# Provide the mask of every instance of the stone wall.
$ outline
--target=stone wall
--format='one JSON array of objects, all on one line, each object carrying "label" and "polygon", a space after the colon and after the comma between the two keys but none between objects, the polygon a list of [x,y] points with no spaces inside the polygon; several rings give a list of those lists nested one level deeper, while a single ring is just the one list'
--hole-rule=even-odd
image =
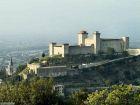
[{"label": "stone wall", "polygon": [[62,57],[63,57],[68,54],[70,55],[83,54],[98,54],[100,52],[106,53],[109,47],[110,48],[114,48],[115,52],[122,52],[129,48],[129,37],[123,37],[119,39],[106,39],[100,38],[100,33],[98,31],[94,32],[92,36],[90,37],[88,37],[88,33],[85,31],[80,31],[82,32],[78,33],[78,45],[74,46],[69,46],[69,44],[66,44],[58,45],[55,43],[50,44],[49,47],[49,55],[51,56],[58,55],[62,55]]},{"label": "stone wall", "polygon": [[93,54],[94,52],[94,47],[90,46],[70,46],[69,49],[69,54],[71,55],[84,54]]},{"label": "stone wall", "polygon": [[106,53],[108,48],[114,48],[115,52],[123,52],[123,44],[121,39],[102,39],[101,42],[101,52],[105,52]]},{"label": "stone wall", "polygon": [[63,55],[64,51],[63,47],[61,46],[54,46],[54,50],[53,54],[56,55]]},{"label": "stone wall", "polygon": [[140,49],[129,49],[127,50],[130,55],[140,55]]},{"label": "stone wall", "polygon": [[37,74],[37,70],[40,66],[40,64],[38,63],[33,63],[31,64],[27,64],[27,66],[30,70],[29,69],[29,73],[33,73]]},{"label": "stone wall", "polygon": [[90,46],[95,43],[93,39],[94,38],[86,38],[85,40],[85,44],[86,46]]}]

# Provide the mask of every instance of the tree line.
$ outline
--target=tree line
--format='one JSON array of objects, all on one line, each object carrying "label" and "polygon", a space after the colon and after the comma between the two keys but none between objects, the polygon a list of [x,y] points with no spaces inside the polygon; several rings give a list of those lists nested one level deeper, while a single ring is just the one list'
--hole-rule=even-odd
[{"label": "tree line", "polygon": [[12,84],[10,83],[1,84],[0,87],[0,102],[14,102],[15,104],[16,105],[140,105],[140,87],[134,87],[131,85],[116,85],[109,87],[105,89],[97,90],[94,92],[89,92],[85,89],[80,89],[82,90],[73,93],[65,97],[62,97],[58,95],[56,91],[52,91],[52,88],[54,83],[52,79],[51,79],[36,78],[29,81],[24,81],[17,83]]},{"label": "tree line", "polygon": [[90,93],[85,92],[87,91],[80,90],[79,92],[73,93],[71,99],[70,98],[71,105],[140,105],[140,87],[134,87],[131,85],[115,85],[106,89],[101,90],[97,90],[97,91]]},{"label": "tree line", "polygon": [[35,78],[35,79],[28,81],[24,81],[17,83],[12,84],[10,83],[5,83],[0,85],[0,102],[14,102],[15,104],[16,105],[61,105],[61,97],[59,97],[55,91],[52,91],[53,81],[52,79],[45,79]]}]

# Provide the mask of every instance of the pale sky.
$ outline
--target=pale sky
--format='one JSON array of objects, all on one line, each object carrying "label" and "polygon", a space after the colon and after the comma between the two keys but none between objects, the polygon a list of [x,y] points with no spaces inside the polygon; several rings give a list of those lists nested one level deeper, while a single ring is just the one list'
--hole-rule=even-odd
[{"label": "pale sky", "polygon": [[[32,41],[41,41],[52,42],[52,41],[76,43],[77,39],[77,33],[81,30],[87,30],[91,34],[95,31],[101,32],[102,37],[106,37],[117,38],[124,36],[129,36],[132,41],[140,41],[140,0],[0,0],[0,41],[7,40],[12,41],[16,41],[18,40],[23,41],[27,40]],[[28,40],[26,39],[28,36]]]}]

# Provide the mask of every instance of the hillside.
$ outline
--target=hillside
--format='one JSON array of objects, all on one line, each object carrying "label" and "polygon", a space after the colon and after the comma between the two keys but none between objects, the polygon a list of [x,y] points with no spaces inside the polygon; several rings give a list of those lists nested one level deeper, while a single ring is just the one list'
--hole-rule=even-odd
[{"label": "hillside", "polygon": [[103,86],[107,86],[115,84],[119,84],[123,83],[128,84],[139,85],[140,83],[140,61],[135,61],[137,62],[125,63],[126,64],[122,63],[113,65],[103,66],[99,68],[95,69],[92,68],[88,69],[81,70],[79,75],[77,76],[65,77],[57,78],[55,79],[57,83],[63,83],[67,85],[68,83],[72,86]]}]

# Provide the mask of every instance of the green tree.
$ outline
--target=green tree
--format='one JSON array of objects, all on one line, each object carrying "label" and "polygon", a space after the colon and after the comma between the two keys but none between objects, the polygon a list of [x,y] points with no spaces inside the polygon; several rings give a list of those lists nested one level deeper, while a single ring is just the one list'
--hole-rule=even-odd
[{"label": "green tree", "polygon": [[17,68],[16,74],[18,74],[19,73],[27,67],[27,65],[23,65],[19,64],[19,66]]},{"label": "green tree", "polygon": [[0,102],[13,102],[17,105],[63,105],[63,103],[58,96],[56,92],[52,91],[53,81],[52,79],[44,79],[36,78],[38,79],[34,79],[30,81],[24,81],[17,83],[14,85],[8,83],[6,84],[0,85]]},{"label": "green tree", "polygon": [[136,91],[138,92],[135,92],[133,99],[134,99],[133,102],[134,105],[140,105],[140,91]]},{"label": "green tree", "polygon": [[43,51],[42,55],[43,59],[45,57],[45,53]]},{"label": "green tree", "polygon": [[81,89],[81,90],[70,95],[69,104],[72,105],[85,105],[85,103],[84,103],[88,95],[88,93],[83,89]]},{"label": "green tree", "polygon": [[91,95],[90,93],[87,99],[87,105],[106,105],[105,101],[107,97],[108,93],[108,91],[106,88],[105,90],[93,92]]},{"label": "green tree", "polygon": [[107,54],[109,55],[113,55],[115,53],[115,49],[110,47],[108,47],[107,50]]},{"label": "green tree", "polygon": [[128,51],[123,51],[122,55],[126,57],[126,56],[130,56],[129,55]]},{"label": "green tree", "polygon": [[114,86],[112,91],[109,93],[107,98],[106,99],[106,104],[109,105],[133,105],[134,104],[133,101],[134,103],[133,98],[134,93],[133,95],[133,90],[132,86],[122,85],[118,85],[120,86]]},{"label": "green tree", "polygon": [[116,86],[112,86],[111,88],[99,91],[94,92],[91,94],[89,94],[89,95],[86,102],[87,102],[87,105],[140,105],[140,89],[137,88],[136,90],[135,87],[134,87],[130,85],[114,85]]}]

